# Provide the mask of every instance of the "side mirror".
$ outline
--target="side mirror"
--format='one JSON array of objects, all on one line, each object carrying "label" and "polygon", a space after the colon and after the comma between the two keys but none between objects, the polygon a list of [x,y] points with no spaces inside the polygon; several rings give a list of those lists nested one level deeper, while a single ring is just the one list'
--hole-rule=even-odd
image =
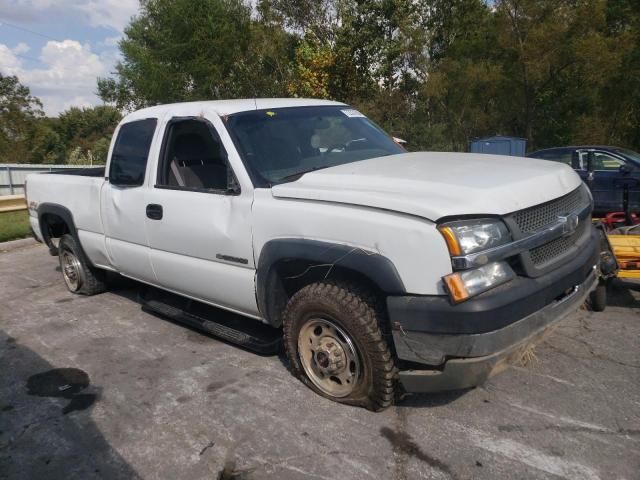
[{"label": "side mirror", "polygon": [[231,171],[229,166],[228,169],[227,186],[226,195],[239,195],[241,192],[240,186],[234,174]]},{"label": "side mirror", "polygon": [[625,164],[620,165],[619,170],[619,172],[623,175],[627,175],[631,173],[633,169],[629,165],[625,163]]}]

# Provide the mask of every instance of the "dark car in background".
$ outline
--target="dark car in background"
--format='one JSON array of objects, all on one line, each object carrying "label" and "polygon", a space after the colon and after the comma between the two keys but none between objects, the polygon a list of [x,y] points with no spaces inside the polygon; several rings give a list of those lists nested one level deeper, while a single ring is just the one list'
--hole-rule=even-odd
[{"label": "dark car in background", "polygon": [[640,210],[640,154],[628,149],[612,146],[583,145],[585,146],[574,146],[550,148],[536,151],[527,155],[528,157],[561,162],[571,166],[581,177],[591,190],[594,198],[594,214],[601,215],[616,211],[623,211],[623,194],[626,184],[629,190],[629,196],[630,210],[636,212]]}]

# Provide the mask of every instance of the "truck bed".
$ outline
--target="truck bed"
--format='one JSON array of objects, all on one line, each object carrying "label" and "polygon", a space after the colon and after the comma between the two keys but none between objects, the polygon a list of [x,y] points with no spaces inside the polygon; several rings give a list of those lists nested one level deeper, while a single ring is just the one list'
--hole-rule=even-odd
[{"label": "truck bed", "polygon": [[53,204],[57,214],[61,210],[66,211],[72,219],[81,240],[86,243],[85,249],[92,259],[101,257],[93,257],[94,249],[103,250],[103,229],[100,212],[100,200],[101,190],[104,183],[104,166],[94,168],[82,168],[57,172],[32,174],[27,177],[27,197],[31,224],[38,237],[42,239],[38,218],[38,212],[42,213],[43,209],[51,210]]},{"label": "truck bed", "polygon": [[83,168],[71,169],[63,169],[50,172],[50,174],[61,175],[73,175],[77,176],[100,177],[104,177],[106,172],[105,166],[100,166],[98,167]]}]

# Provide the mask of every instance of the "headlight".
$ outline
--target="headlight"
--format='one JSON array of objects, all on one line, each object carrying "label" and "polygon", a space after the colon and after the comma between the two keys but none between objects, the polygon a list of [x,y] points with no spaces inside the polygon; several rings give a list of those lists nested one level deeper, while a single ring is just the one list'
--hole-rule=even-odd
[{"label": "headlight", "polygon": [[448,246],[451,255],[456,256],[465,255],[479,251],[489,249],[510,242],[511,238],[510,234],[506,226],[502,221],[493,219],[476,219],[472,220],[460,221],[447,223],[438,227],[439,230],[444,237]]},{"label": "headlight", "polygon": [[515,274],[509,265],[505,262],[495,262],[476,269],[458,272],[442,277],[451,299],[455,303],[461,302],[473,296],[477,295],[504,283],[514,278]]}]

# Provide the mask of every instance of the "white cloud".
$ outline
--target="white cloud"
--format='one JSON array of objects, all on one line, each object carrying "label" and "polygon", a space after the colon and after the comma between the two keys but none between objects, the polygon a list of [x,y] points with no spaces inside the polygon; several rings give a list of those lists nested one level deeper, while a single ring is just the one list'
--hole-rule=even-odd
[{"label": "white cloud", "polygon": [[74,6],[88,15],[90,25],[97,27],[99,26],[111,28],[119,32],[122,32],[132,16],[137,13],[139,5],[137,0],[84,0],[80,2],[73,2]]},{"label": "white cloud", "polygon": [[[97,88],[96,77],[110,75],[120,57],[117,45],[126,26],[139,9],[139,0],[0,0],[0,25],[4,19],[7,23],[4,28],[18,31],[22,28],[27,31],[19,32],[31,39],[38,40],[34,35],[47,38],[50,33],[48,26],[51,22],[61,18],[64,22],[83,25],[93,47],[74,40],[49,41],[40,49],[40,43],[19,43],[11,48],[7,43],[0,43],[0,73],[12,75],[17,75],[22,83],[30,88],[32,93],[41,99],[47,115],[55,115],[70,106],[83,106],[99,104],[101,100],[94,94]],[[8,26],[13,22],[17,27]],[[100,33],[92,34],[91,29]]]},{"label": "white cloud", "polygon": [[99,43],[101,46],[110,47],[117,47],[119,42],[123,38],[120,36],[113,36],[111,37],[107,37]]},{"label": "white cloud", "polygon": [[18,55],[26,53],[30,50],[30,48],[26,43],[22,42],[20,42],[14,47],[13,52]]},{"label": "white cloud", "polygon": [[107,68],[99,56],[92,52],[88,45],[83,45],[74,40],[65,40],[61,42],[50,41],[41,49],[40,59],[45,68],[25,68],[21,58],[15,55],[25,48],[19,45],[13,49],[4,44],[0,44],[0,71],[5,74],[17,75],[22,83],[30,87],[33,94],[37,96],[42,100],[45,112],[49,115],[55,115],[70,106],[86,106],[99,104],[100,100],[95,94],[97,76],[104,76],[107,72]]},{"label": "white cloud", "polygon": [[21,70],[21,61],[16,55],[17,51],[17,47],[12,49],[7,46],[3,44],[0,44],[0,72],[7,75],[17,75]]},{"label": "white cloud", "polygon": [[3,0],[0,4],[0,17],[9,20],[25,21],[30,22],[45,19],[53,12],[70,11],[76,10],[86,16],[90,25],[94,27],[105,27],[110,28],[118,32],[122,32],[125,26],[129,23],[130,17],[137,13],[139,6],[138,0]]}]

